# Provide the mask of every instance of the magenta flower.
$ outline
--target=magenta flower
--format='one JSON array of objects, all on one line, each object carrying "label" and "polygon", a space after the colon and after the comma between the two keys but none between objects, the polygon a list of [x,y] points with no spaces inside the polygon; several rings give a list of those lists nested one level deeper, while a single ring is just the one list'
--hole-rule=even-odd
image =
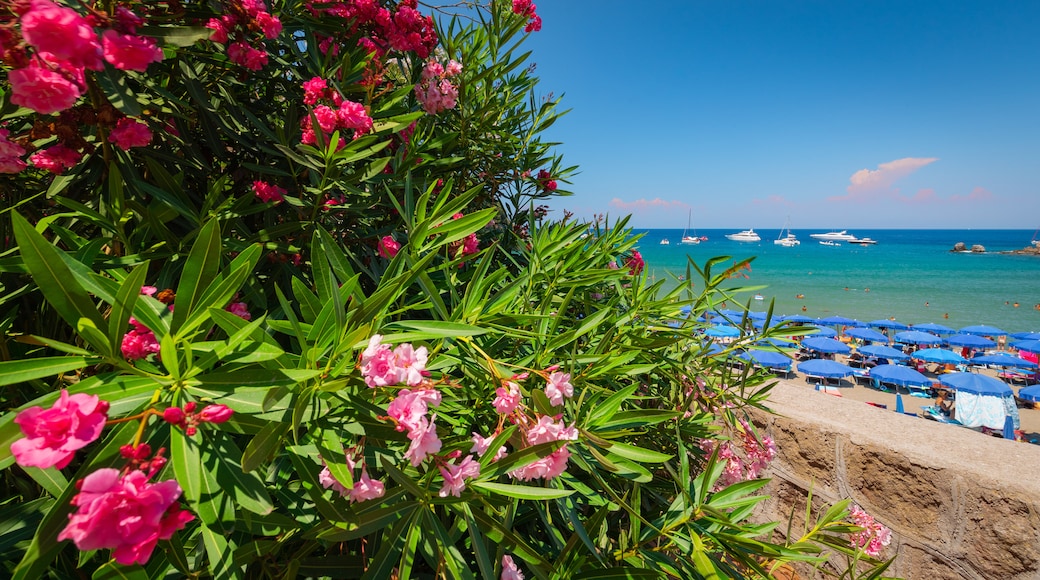
[{"label": "magenta flower", "polygon": [[645,263],[639,251],[633,250],[625,262],[625,266],[629,268],[629,274],[633,276],[637,275],[642,272],[645,266]]},{"label": "magenta flower", "polygon": [[216,424],[223,423],[229,420],[233,414],[233,410],[226,406],[221,404],[212,404],[206,406],[198,413],[198,422],[207,422]]},{"label": "magenta flower", "polygon": [[251,320],[251,315],[245,302],[237,301],[233,301],[226,306],[225,310],[247,321]]},{"label": "magenta flower", "polygon": [[502,387],[498,387],[495,392],[496,396],[492,403],[497,412],[503,415],[507,415],[513,412],[520,403],[521,394],[519,389],[519,385],[510,381],[505,381]]},{"label": "magenta flower", "polygon": [[160,351],[160,345],[153,332],[149,329],[141,324],[133,318],[130,319],[132,327],[124,336],[121,343],[121,352],[127,360],[131,360],[145,359],[151,354],[158,354]]},{"label": "magenta flower", "polygon": [[261,70],[268,62],[268,56],[266,52],[252,47],[243,42],[237,42],[230,44],[227,50],[228,57],[233,63],[241,65],[250,70]]},{"label": "magenta flower", "polygon": [[105,60],[112,64],[116,69],[143,72],[152,62],[159,62],[163,60],[163,52],[157,45],[155,39],[128,34],[121,34],[114,30],[106,30],[102,35],[102,47]]},{"label": "magenta flower", "polygon": [[526,579],[515,563],[510,555],[503,555],[502,560],[502,572],[499,580],[522,580]]},{"label": "magenta flower", "polygon": [[115,560],[121,565],[146,564],[158,540],[167,540],[195,517],[179,507],[177,500],[183,492],[174,479],[153,484],[147,483],[148,476],[140,471],[133,471],[122,477],[117,469],[103,468],[92,473],[81,481],[80,490],[71,503],[79,509],[69,517],[69,523],[58,536],[59,541],[71,539],[81,551],[111,549]]},{"label": "magenta flower", "polygon": [[63,173],[65,170],[74,166],[83,158],[81,153],[62,144],[58,144],[45,149],[40,150],[32,154],[29,158],[33,165],[56,175]]},{"label": "magenta flower", "polygon": [[325,98],[327,88],[327,82],[320,77],[314,77],[308,81],[305,81],[302,85],[304,92],[304,96],[303,103],[309,105],[315,105],[320,99]]},{"label": "magenta flower", "polygon": [[462,492],[465,488],[465,479],[472,479],[480,476],[480,464],[474,460],[472,456],[468,455],[458,464],[450,463],[438,467],[444,479],[444,484],[437,494],[441,497],[446,497],[450,494],[456,497],[460,497]]},{"label": "magenta flower", "polygon": [[94,30],[86,19],[73,9],[60,6],[49,0],[33,0],[28,11],[23,14],[20,20],[22,36],[28,44],[34,47],[40,53],[46,53],[49,60],[64,62],[73,67],[85,67],[94,70],[102,70],[101,48]]},{"label": "magenta flower", "polygon": [[362,103],[345,100],[339,104],[339,108],[336,113],[340,127],[347,129],[353,129],[356,131],[355,136],[368,132],[373,128],[373,121]]},{"label": "magenta flower", "polygon": [[266,12],[259,12],[254,18],[257,25],[261,30],[266,38],[273,39],[277,37],[282,32],[282,24],[278,18]]},{"label": "magenta flower", "polygon": [[378,252],[380,256],[390,260],[397,255],[402,245],[396,241],[393,237],[388,235],[381,238],[378,247]]},{"label": "magenta flower", "polygon": [[11,86],[11,102],[30,109],[42,114],[51,114],[71,107],[83,92],[81,86],[75,83],[65,76],[57,72],[46,69],[35,62],[24,68],[13,70],[8,73],[8,80]]},{"label": "magenta flower", "polygon": [[256,196],[261,201],[265,203],[275,202],[275,204],[283,202],[286,190],[278,186],[262,181],[258,180],[253,182],[253,189]]},{"label": "magenta flower", "polygon": [[76,451],[86,446],[100,436],[107,418],[108,402],[100,400],[97,396],[82,394],[69,395],[66,389],[62,389],[58,399],[49,410],[34,406],[20,412],[15,419],[25,437],[12,443],[11,450],[18,464],[24,467],[63,468],[72,460]]},{"label": "magenta flower", "polygon": [[0,173],[18,173],[28,167],[21,158],[26,152],[22,146],[8,139],[9,130],[0,128]]},{"label": "magenta flower", "polygon": [[151,142],[153,135],[147,124],[136,119],[128,117],[124,117],[119,120],[116,126],[109,134],[108,141],[125,150],[136,147],[145,147]]},{"label": "magenta flower", "polygon": [[545,388],[545,393],[552,405],[562,405],[564,397],[571,398],[573,395],[573,387],[570,381],[570,374],[566,373],[554,372],[549,375],[548,383]]}]

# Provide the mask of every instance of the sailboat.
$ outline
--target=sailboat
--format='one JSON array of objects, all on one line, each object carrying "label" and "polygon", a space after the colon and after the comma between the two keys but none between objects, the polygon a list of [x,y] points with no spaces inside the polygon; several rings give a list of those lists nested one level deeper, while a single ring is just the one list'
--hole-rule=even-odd
[{"label": "sailboat", "polygon": [[[790,222],[789,217],[783,229],[781,230],[780,235],[774,242],[775,245],[780,245],[786,247],[792,247],[800,244],[800,242],[795,235],[789,230]],[[785,230],[787,232],[786,237],[784,234]]]},{"label": "sailboat", "polygon": [[689,231],[692,220],[692,208],[689,213],[688,222],[687,228],[685,229],[680,243],[683,244],[699,244],[702,238],[699,238],[694,235],[689,235]]}]

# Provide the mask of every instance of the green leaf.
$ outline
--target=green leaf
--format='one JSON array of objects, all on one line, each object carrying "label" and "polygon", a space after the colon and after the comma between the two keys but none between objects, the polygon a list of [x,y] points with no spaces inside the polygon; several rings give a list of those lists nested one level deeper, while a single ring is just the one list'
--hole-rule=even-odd
[{"label": "green leaf", "polygon": [[[467,324],[443,321],[397,321],[386,325],[386,328],[395,328],[400,327],[417,331],[408,334],[408,341],[438,338],[454,338],[464,336],[474,336],[486,333],[488,329]],[[383,342],[405,342],[396,335],[387,335]]]},{"label": "green leaf", "polygon": [[274,507],[263,481],[256,474],[246,473],[240,463],[241,453],[228,436],[218,432],[210,431],[206,433],[208,443],[213,446],[217,460],[216,480],[225,493],[230,493],[234,498],[236,504],[249,511],[261,515],[267,515],[273,511]]},{"label": "green leaf", "polygon": [[113,561],[108,561],[97,568],[91,577],[94,580],[149,580],[150,576],[147,570],[139,565],[124,566]]},{"label": "green leaf", "polygon": [[354,540],[388,527],[398,520],[409,516],[420,505],[416,501],[408,500],[383,508],[379,508],[368,512],[355,520],[348,523],[346,528],[334,527],[330,530],[320,533],[319,537],[325,541],[340,542]]},{"label": "green leaf", "polygon": [[60,252],[41,235],[18,213],[12,213],[13,228],[23,259],[37,286],[47,300],[70,326],[75,328],[80,318],[86,318],[94,323],[94,327],[103,330],[108,328],[106,322],[101,316],[91,299],[77,282],[60,256]]},{"label": "green leaf", "polygon": [[289,429],[289,425],[281,422],[270,422],[261,429],[248,443],[242,455],[242,468],[246,473],[251,472],[268,460],[281,445],[283,440]]},{"label": "green leaf", "polygon": [[662,571],[644,568],[619,567],[615,568],[610,568],[585,571],[575,575],[573,580],[618,580],[635,579],[658,578],[666,578],[666,576]]},{"label": "green leaf", "polygon": [[604,448],[610,452],[624,458],[639,462],[648,463],[662,463],[672,458],[672,455],[662,453],[635,446],[622,443],[615,441],[610,441],[608,445],[603,445]]},{"label": "green leaf", "polygon": [[113,303],[109,319],[110,326],[108,336],[111,347],[109,352],[114,353],[121,352],[122,339],[128,328],[130,315],[134,311],[148,272],[148,262],[136,266],[120,284],[120,288]]},{"label": "green leaf", "polygon": [[106,63],[103,71],[95,73],[94,77],[108,101],[123,113],[132,117],[138,117],[142,116],[142,110],[132,90],[127,86],[126,73],[116,69],[110,64]]},{"label": "green leaf", "polygon": [[42,469],[35,467],[21,467],[27,474],[50,494],[56,498],[61,496],[69,484],[67,480],[60,470],[53,468]]},{"label": "green leaf", "polygon": [[0,362],[0,386],[10,385],[27,381],[46,377],[79,369],[97,363],[100,359],[95,357],[77,356],[58,356]]},{"label": "green leaf", "polygon": [[475,481],[470,483],[470,486],[490,492],[495,494],[519,499],[532,500],[545,500],[566,497],[573,494],[574,490],[565,490],[528,486],[495,483],[483,481]]},{"label": "green leaf", "polygon": [[160,40],[163,46],[180,47],[188,47],[201,40],[208,40],[213,34],[213,29],[201,26],[145,26],[138,29],[138,34]]},{"label": "green leaf", "polygon": [[201,229],[189,253],[177,285],[171,330],[175,333],[194,311],[200,297],[213,283],[217,276],[221,250],[219,224],[217,220],[210,220]]}]

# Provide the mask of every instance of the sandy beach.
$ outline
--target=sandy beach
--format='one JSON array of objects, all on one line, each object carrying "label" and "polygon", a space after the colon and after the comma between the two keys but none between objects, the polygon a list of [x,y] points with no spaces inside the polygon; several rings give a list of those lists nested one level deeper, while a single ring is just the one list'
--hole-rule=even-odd
[{"label": "sandy beach", "polygon": [[[839,380],[835,379],[826,380],[828,388],[825,392],[813,393],[822,396],[839,396],[847,400],[886,406],[889,411],[894,411],[896,407],[896,393],[891,391],[881,391],[868,386],[861,378],[858,383],[851,377]],[[1024,408],[1020,405],[1019,409],[1020,421],[1020,429],[1023,441],[1040,444],[1040,409]],[[905,413],[919,414],[924,406],[934,405],[934,398],[923,398],[909,395],[907,390],[900,388]],[[786,379],[778,375],[778,379],[792,386],[814,392],[817,379],[807,380],[805,374],[792,371]],[[996,377],[996,371],[983,367],[976,372]],[[937,429],[950,427],[922,417],[922,421],[934,424]],[[847,363],[847,356],[836,356],[838,362]],[[932,377],[938,384],[938,377],[933,373],[925,372],[925,376]],[[806,398],[806,404],[811,404],[812,398]],[[1012,386],[1013,390],[1017,393],[1017,386]],[[980,437],[986,436],[979,432]],[[792,367],[797,366],[797,361]]]}]

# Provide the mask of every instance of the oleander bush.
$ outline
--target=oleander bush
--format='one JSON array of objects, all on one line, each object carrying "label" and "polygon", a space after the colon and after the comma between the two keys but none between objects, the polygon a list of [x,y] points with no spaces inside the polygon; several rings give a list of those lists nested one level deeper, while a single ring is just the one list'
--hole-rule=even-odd
[{"label": "oleander bush", "polygon": [[691,335],[699,315],[732,298],[736,267],[726,257],[689,270],[699,282],[670,291],[648,282],[627,221],[585,223],[548,217],[543,201],[562,194],[572,172],[543,134],[563,113],[558,98],[541,96],[522,41],[542,26],[533,3],[517,0],[422,13],[414,0],[64,2],[16,0],[0,6],[0,193],[4,201],[0,277],[0,467],[3,479],[0,549],[5,572],[15,577],[462,578],[765,577],[798,561],[835,575],[878,576],[887,565],[874,559],[880,537],[842,501],[797,531],[749,520],[765,481],[757,478],[776,450],[747,419],[748,408],[762,408],[769,386],[763,375],[738,370]]}]

